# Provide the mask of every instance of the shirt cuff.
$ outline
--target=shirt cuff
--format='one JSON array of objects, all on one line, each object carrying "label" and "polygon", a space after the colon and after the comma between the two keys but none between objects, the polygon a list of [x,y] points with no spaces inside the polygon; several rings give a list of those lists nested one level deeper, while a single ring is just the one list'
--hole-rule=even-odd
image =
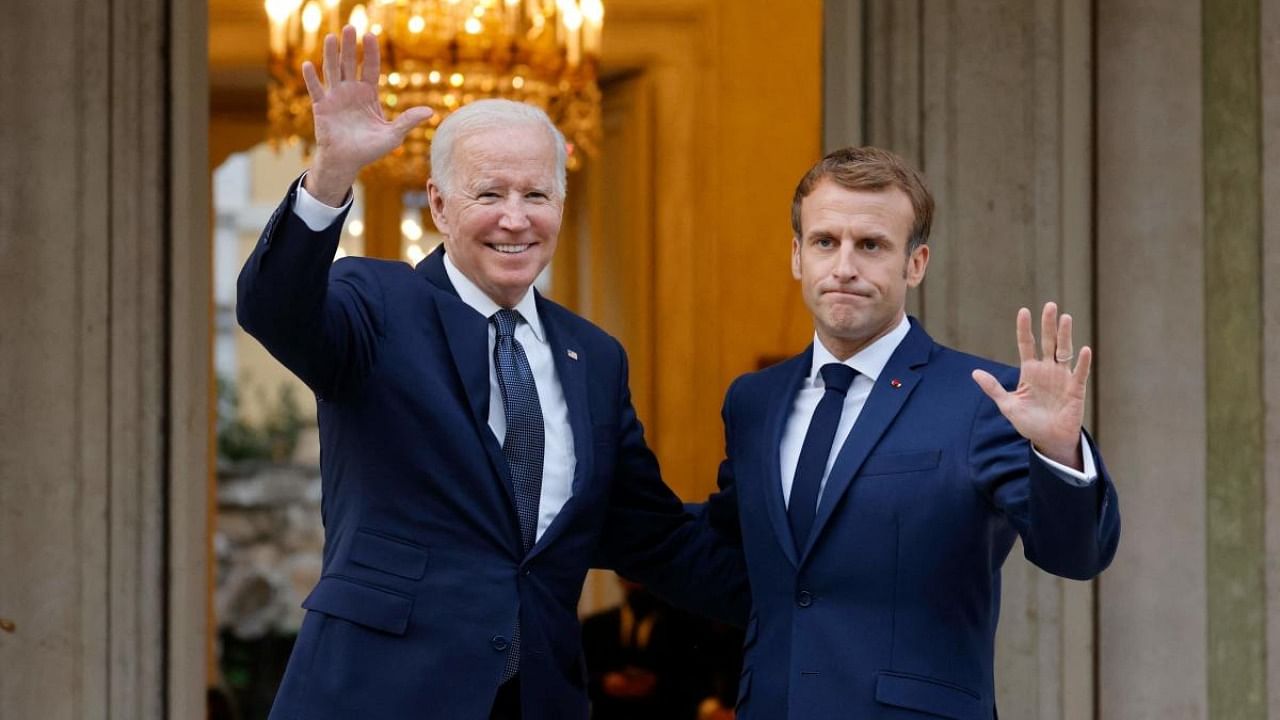
[{"label": "shirt cuff", "polygon": [[334,208],[318,200],[307,191],[303,185],[306,176],[305,172],[299,182],[293,212],[298,217],[314,232],[319,232],[328,228],[350,207],[353,201],[353,193],[348,192],[346,199],[342,206]]},{"label": "shirt cuff", "polygon": [[1084,469],[1079,471],[1056,462],[1046,457],[1033,447],[1032,448],[1038,458],[1058,477],[1066,483],[1079,487],[1086,487],[1092,485],[1097,477],[1097,471],[1091,447],[1087,438],[1082,431],[1081,436],[1081,447]]}]

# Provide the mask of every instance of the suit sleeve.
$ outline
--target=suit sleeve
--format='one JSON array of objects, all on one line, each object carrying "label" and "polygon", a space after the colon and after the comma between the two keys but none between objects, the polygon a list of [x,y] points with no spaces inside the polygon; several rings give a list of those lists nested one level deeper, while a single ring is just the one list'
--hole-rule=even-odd
[{"label": "suit sleeve", "polygon": [[276,209],[239,276],[236,314],[241,326],[321,397],[330,397],[343,391],[367,374],[374,362],[377,343],[382,333],[382,292],[373,269],[364,261],[349,258],[333,263],[342,227],[341,218],[323,230],[313,232],[293,210],[299,186],[296,181],[280,206]]},{"label": "suit sleeve", "polygon": [[[1022,539],[1026,558],[1047,572],[1070,579],[1089,580],[1102,572],[1112,561],[1119,542],[1120,522],[1116,490],[1091,437],[1089,443],[1098,472],[1097,482],[1082,486],[1064,482],[1033,450],[1030,443],[1018,434],[988,398],[979,399],[970,435],[970,473],[979,490],[1007,517]],[[999,379],[1006,388],[1012,389],[1017,384],[1017,370],[1011,370]]]},{"label": "suit sleeve", "polygon": [[617,455],[608,512],[603,537],[600,564],[645,585],[650,591],[677,607],[738,626],[745,625],[750,601],[743,550],[736,537],[720,531],[716,524],[723,519],[722,501],[686,508],[661,479],[657,461],[645,442],[642,428],[631,403],[625,355],[620,348],[622,381]]}]

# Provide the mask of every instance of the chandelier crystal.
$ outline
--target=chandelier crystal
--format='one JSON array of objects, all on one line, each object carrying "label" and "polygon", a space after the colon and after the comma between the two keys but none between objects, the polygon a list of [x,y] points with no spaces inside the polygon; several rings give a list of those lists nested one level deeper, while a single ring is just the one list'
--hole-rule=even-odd
[{"label": "chandelier crystal", "polygon": [[366,170],[372,177],[408,188],[422,188],[429,173],[429,146],[436,127],[449,112],[477,99],[498,97],[534,104],[544,109],[567,138],[570,170],[579,167],[583,153],[594,155],[600,131],[600,95],[597,78],[604,7],[601,0],[370,0],[366,3],[343,0],[265,0],[270,27],[268,116],[271,142],[302,142],[308,153],[314,142],[310,100],[299,69],[304,59],[322,67],[322,40],[325,33],[339,34],[342,24],[352,24],[360,35],[371,31],[378,39],[382,63],[379,91],[385,117],[392,120],[403,108],[424,105],[435,111],[432,117],[409,134],[401,147]]}]

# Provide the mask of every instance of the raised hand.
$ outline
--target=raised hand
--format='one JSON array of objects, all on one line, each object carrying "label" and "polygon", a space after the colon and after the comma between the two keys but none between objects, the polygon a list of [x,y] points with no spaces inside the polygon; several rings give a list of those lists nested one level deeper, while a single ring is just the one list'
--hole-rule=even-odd
[{"label": "raised hand", "polygon": [[353,26],[345,26],[340,40],[332,34],[326,35],[323,47],[323,78],[318,75],[313,62],[303,62],[302,72],[311,99],[315,126],[316,146],[312,166],[305,181],[306,190],[321,201],[332,206],[340,205],[361,170],[398,147],[411,129],[427,119],[433,112],[427,107],[408,108],[390,122],[384,118],[378,96],[380,58],[376,36],[367,33],[362,40],[363,60],[357,76],[357,36]]},{"label": "raised hand", "polygon": [[1031,326],[1031,314],[1027,308],[1020,308],[1017,317],[1017,338],[1021,367],[1019,384],[1013,392],[1006,391],[992,375],[982,370],[973,370],[973,378],[1020,434],[1029,440],[1040,453],[1055,461],[1078,470],[1083,469],[1080,442],[1087,382],[1093,356],[1089,347],[1082,347],[1076,359],[1072,350],[1072,320],[1069,314],[1058,315],[1056,303],[1045,303],[1041,320],[1040,354],[1038,358]]}]

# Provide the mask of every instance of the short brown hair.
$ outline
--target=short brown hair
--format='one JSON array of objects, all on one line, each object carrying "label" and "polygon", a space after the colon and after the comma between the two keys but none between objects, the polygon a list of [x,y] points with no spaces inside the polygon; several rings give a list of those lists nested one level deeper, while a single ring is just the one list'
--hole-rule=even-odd
[{"label": "short brown hair", "polygon": [[878,191],[890,188],[900,189],[907,195],[913,208],[914,220],[907,246],[908,254],[927,242],[931,226],[934,202],[922,176],[902,158],[890,151],[870,146],[841,148],[830,153],[812,167],[799,182],[794,193],[791,211],[792,230],[797,238],[802,237],[801,218],[802,200],[809,195],[820,181],[828,178],[845,189]]}]

